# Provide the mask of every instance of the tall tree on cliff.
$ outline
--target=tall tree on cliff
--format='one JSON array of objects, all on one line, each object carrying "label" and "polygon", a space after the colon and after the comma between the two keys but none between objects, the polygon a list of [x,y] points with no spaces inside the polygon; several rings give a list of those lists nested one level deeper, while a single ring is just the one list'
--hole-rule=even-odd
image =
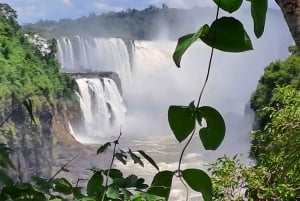
[{"label": "tall tree on cliff", "polygon": [[276,2],[279,6],[280,7],[288,26],[292,36],[299,51],[300,49],[300,0],[275,0]]}]

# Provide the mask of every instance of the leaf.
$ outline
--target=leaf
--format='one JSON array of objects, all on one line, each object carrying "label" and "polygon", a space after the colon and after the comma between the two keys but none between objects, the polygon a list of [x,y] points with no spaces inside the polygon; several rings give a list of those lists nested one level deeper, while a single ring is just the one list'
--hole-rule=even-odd
[{"label": "leaf", "polygon": [[109,198],[116,199],[120,197],[120,194],[118,189],[112,186],[109,186],[106,192],[107,197]]},{"label": "leaf", "polygon": [[123,201],[124,200],[129,200],[131,195],[132,195],[132,193],[126,189],[124,188],[120,188],[121,193],[124,197]]},{"label": "leaf", "polygon": [[72,194],[73,190],[73,188],[71,184],[64,178],[56,178],[58,179],[54,179],[53,182],[55,184],[54,189],[56,192],[62,193],[66,195]]},{"label": "leaf", "polygon": [[168,200],[170,193],[174,172],[168,171],[160,171],[162,172],[158,172],[153,179],[153,180],[149,189],[146,193],[151,194],[165,198],[165,200]]},{"label": "leaf", "polygon": [[141,178],[139,178],[136,183],[136,188],[140,190],[143,189],[145,189],[149,187],[146,183],[145,185],[145,179]]},{"label": "leaf", "polygon": [[93,176],[90,179],[87,185],[87,192],[88,196],[95,196],[99,195],[99,194],[104,192],[103,179],[102,173],[100,172],[95,172]]},{"label": "leaf", "polygon": [[266,19],[266,15],[268,6],[268,0],[251,0],[251,14],[253,19],[254,25],[254,32],[257,38],[261,37],[264,31],[265,23]]},{"label": "leaf", "polygon": [[170,106],[168,112],[168,118],[169,124],[176,138],[179,142],[181,142],[188,137],[195,127],[195,110],[190,107],[182,106]]},{"label": "leaf", "polygon": [[198,192],[201,192],[204,199],[204,201],[212,201],[212,183],[210,178],[204,171],[196,169],[187,169],[183,171],[182,172],[182,176],[183,178],[190,187],[194,190]]},{"label": "leaf", "polygon": [[0,171],[0,182],[6,185],[6,186],[10,186],[13,185],[13,180],[5,173],[1,170]]},{"label": "leaf", "polygon": [[180,68],[180,63],[183,55],[188,48],[199,38],[202,33],[202,32],[204,29],[208,29],[208,25],[205,25],[199,29],[196,33],[188,34],[179,38],[177,44],[175,51],[173,54],[173,60],[178,68],[179,66]]},{"label": "leaf", "polygon": [[136,187],[137,181],[138,181],[138,177],[135,175],[131,175],[125,178],[125,187],[128,188]]},{"label": "leaf", "polygon": [[109,142],[105,143],[104,145],[100,146],[98,150],[97,149],[97,154],[99,154],[105,152],[110,145],[111,147],[111,143]]},{"label": "leaf", "polygon": [[213,47],[222,51],[229,52],[241,52],[245,51],[252,50],[252,44],[250,39],[244,28],[242,23],[236,19],[232,17],[223,17],[214,21],[209,29],[201,34],[200,39],[205,43],[211,47]]},{"label": "leaf", "polygon": [[142,150],[138,150],[139,153],[153,166],[159,171],[159,167],[158,166],[152,158],[147,154],[143,151]]},{"label": "leaf", "polygon": [[115,155],[116,159],[123,163],[125,166],[127,162],[125,159],[127,159],[127,156],[124,154],[120,153],[116,153]]},{"label": "leaf", "polygon": [[134,163],[138,163],[139,164],[143,167],[144,167],[144,165],[140,158],[141,157],[139,157],[130,150],[132,149],[129,149],[129,152],[130,156],[134,162]]},{"label": "leaf", "polygon": [[27,99],[23,101],[23,104],[28,112],[30,116],[32,123],[33,121],[35,125],[36,123],[33,113],[32,103],[31,99]]},{"label": "leaf", "polygon": [[231,13],[239,9],[241,5],[243,0],[213,0],[216,4],[220,6],[220,8],[230,13]]},{"label": "leaf", "polygon": [[122,178],[123,174],[122,173],[119,169],[109,169],[111,170],[106,170],[104,171],[104,175],[108,176],[112,179],[118,178]]},{"label": "leaf", "polygon": [[208,150],[216,150],[222,142],[224,138],[226,130],[226,128],[225,123],[223,118],[219,112],[213,108],[208,106],[204,106],[197,109],[197,119],[199,123],[201,122],[203,117],[206,121],[207,127],[200,129],[199,133],[200,137],[205,149]]}]

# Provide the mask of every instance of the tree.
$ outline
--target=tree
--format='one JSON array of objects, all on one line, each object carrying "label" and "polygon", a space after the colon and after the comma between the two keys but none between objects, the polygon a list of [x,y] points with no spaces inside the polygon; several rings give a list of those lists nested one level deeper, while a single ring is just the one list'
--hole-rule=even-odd
[{"label": "tree", "polygon": [[288,26],[292,36],[299,51],[300,47],[300,1],[298,0],[275,0],[275,1],[279,6],[280,7]]}]

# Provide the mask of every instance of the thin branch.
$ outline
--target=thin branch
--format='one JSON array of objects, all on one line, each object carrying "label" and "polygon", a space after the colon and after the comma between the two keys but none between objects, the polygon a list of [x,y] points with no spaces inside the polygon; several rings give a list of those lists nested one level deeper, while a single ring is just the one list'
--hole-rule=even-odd
[{"label": "thin branch", "polygon": [[105,197],[105,193],[107,189],[108,184],[108,180],[110,172],[110,171],[112,168],[114,160],[115,160],[116,148],[119,143],[120,138],[122,135],[122,126],[120,129],[120,133],[117,139],[117,140],[114,141],[113,144],[114,142],[113,154],[109,169],[108,170],[106,177],[105,185],[105,189],[106,189],[104,193],[103,192],[102,201],[104,201]]},{"label": "thin branch", "polygon": [[49,180],[50,183],[57,175],[63,171],[65,171],[67,166],[74,160],[78,157],[79,154],[76,155],[70,160],[61,167]]}]

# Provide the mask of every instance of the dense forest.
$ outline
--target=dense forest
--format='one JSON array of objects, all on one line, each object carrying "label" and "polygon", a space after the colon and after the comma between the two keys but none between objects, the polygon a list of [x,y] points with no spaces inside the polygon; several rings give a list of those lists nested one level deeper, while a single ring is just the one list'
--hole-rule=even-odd
[{"label": "dense forest", "polygon": [[[202,23],[212,18],[214,11],[213,7],[201,8],[196,8],[187,10],[185,9],[169,8],[167,5],[163,4],[161,8],[150,6],[144,10],[128,9],[126,11],[116,12],[110,12],[99,15],[92,13],[90,15],[81,17],[77,19],[62,19],[57,22],[55,21],[41,20],[34,24],[27,24],[22,27],[27,31],[32,31],[48,37],[67,36],[73,35],[105,37],[118,37],[135,40],[135,39],[146,40],[162,37],[176,40],[181,35],[187,32],[192,32]],[[190,20],[196,23],[187,23]]]}]

